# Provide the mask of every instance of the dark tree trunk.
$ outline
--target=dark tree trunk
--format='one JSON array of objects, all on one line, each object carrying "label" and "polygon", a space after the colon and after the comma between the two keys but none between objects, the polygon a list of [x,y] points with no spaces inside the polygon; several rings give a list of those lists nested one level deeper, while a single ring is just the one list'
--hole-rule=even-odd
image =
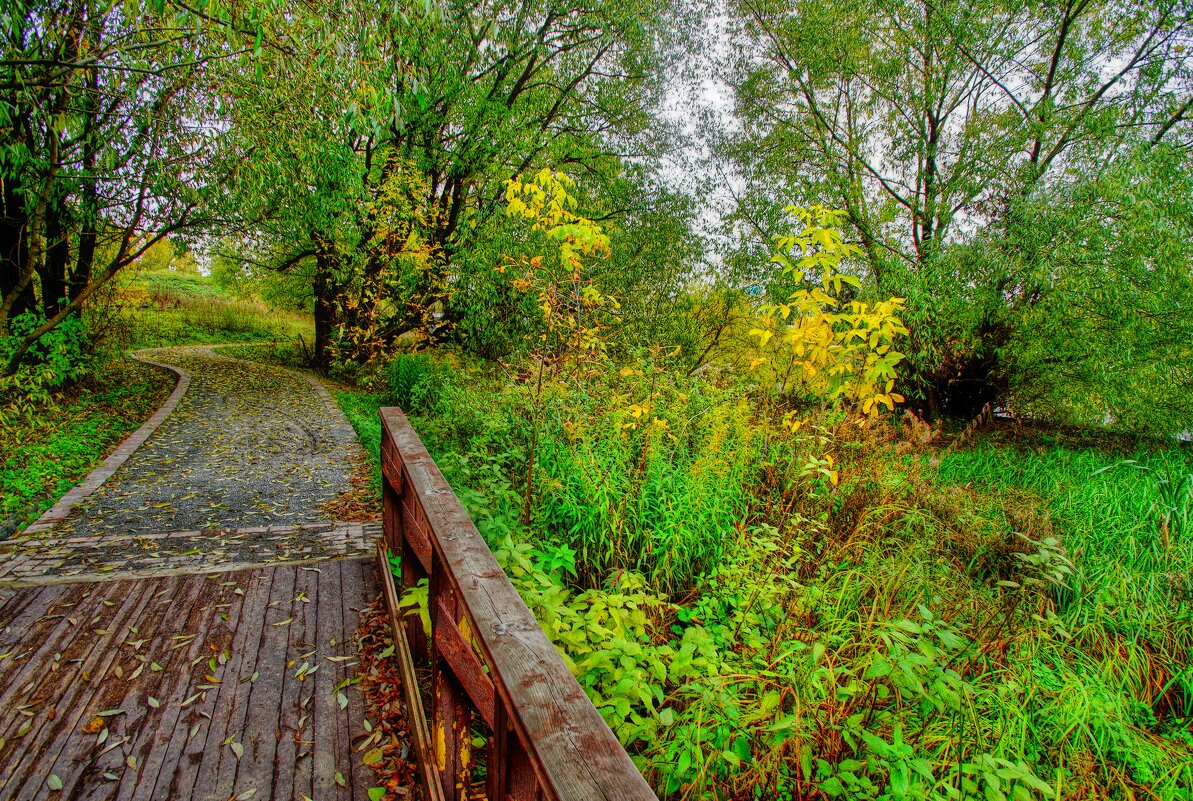
[{"label": "dark tree trunk", "polygon": [[332,331],[335,323],[335,299],[336,289],[334,256],[328,242],[320,237],[314,237],[316,266],[313,281],[315,339],[314,344],[314,366],[319,370],[324,371],[330,366],[331,356],[330,347]]},{"label": "dark tree trunk", "polygon": [[96,172],[98,144],[96,137],[98,106],[98,85],[97,70],[91,69],[87,76],[88,91],[85,96],[85,113],[83,140],[83,175],[79,196],[79,229],[76,263],[68,278],[69,297],[73,302],[90,282],[96,249],[99,206]]},{"label": "dark tree trunk", "polygon": [[[28,218],[17,178],[11,176],[0,176],[3,183],[2,202],[0,209],[0,304],[22,283],[29,256],[27,233]],[[8,320],[12,319],[25,312],[37,308],[32,281],[26,284],[10,310]]]},{"label": "dark tree trunk", "polygon": [[68,226],[68,211],[61,205],[56,203],[47,208],[46,227],[46,252],[43,264],[38,268],[41,286],[43,314],[47,319],[55,315],[67,302],[67,274],[70,257],[70,246]]}]

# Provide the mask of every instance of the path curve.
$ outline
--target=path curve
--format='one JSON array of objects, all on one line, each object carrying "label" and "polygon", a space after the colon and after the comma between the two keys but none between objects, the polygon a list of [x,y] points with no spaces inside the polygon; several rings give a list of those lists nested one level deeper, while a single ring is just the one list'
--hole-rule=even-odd
[{"label": "path curve", "polygon": [[68,517],[72,510],[89,495],[105,483],[141,446],[173,411],[187,391],[191,380],[190,373],[179,367],[155,361],[149,355],[151,350],[140,350],[129,354],[132,358],[143,363],[171,371],[178,376],[175,388],[157,411],[126,439],[77,485],[66,493],[49,509],[44,512],[35,522],[24,529],[23,534],[28,535],[48,531],[55,525]]},{"label": "path curve", "polygon": [[0,582],[67,576],[83,578],[227,569],[245,565],[296,561],[367,553],[375,525],[338,521],[328,509],[353,491],[352,471],[365,457],[353,430],[329,393],[315,378],[290,369],[217,355],[210,345],[149,349],[135,353],[136,359],[178,372],[180,381],[167,402],[91,474],[25,532],[0,550]]}]

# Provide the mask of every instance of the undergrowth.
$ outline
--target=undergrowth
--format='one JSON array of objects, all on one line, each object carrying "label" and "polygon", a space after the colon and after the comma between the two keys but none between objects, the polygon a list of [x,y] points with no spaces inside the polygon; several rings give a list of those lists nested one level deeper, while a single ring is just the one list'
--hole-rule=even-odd
[{"label": "undergrowth", "polygon": [[[986,442],[949,452],[916,420],[862,422],[829,411],[803,410],[805,422],[795,434],[782,424],[787,405],[732,377],[688,378],[641,363],[577,373],[550,390],[543,415],[528,414],[528,375],[510,375],[442,353],[392,366],[370,393],[342,393],[341,404],[375,454],[377,406],[402,397],[413,422],[501,563],[605,719],[663,798],[1072,799],[1193,799],[1193,533],[1187,529],[1189,458],[1183,451],[1150,446],[1131,451]],[[526,497],[533,499],[529,526],[522,515]]]}]

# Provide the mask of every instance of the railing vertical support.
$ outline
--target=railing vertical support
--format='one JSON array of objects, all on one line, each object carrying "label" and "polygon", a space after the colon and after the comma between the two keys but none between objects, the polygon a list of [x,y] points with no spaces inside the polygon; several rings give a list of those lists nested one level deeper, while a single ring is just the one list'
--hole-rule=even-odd
[{"label": "railing vertical support", "polygon": [[488,772],[486,794],[488,801],[534,801],[539,798],[538,785],[529,757],[512,729],[503,706],[497,703],[494,717],[493,736],[488,749]]},{"label": "railing vertical support", "polygon": [[[471,740],[471,709],[468,698],[455,676],[450,664],[439,648],[437,639],[434,635],[431,639],[432,655],[432,683],[431,736],[444,797],[458,801],[466,801]],[[445,572],[434,558],[430,577],[429,600],[433,632],[441,632],[450,627],[457,627],[460,621],[457,596],[445,577]]]}]

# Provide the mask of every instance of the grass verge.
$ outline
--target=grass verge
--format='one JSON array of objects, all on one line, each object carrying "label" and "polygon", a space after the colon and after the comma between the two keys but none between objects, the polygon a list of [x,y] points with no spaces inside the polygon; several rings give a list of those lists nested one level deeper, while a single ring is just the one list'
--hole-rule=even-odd
[{"label": "grass verge", "polygon": [[173,375],[124,357],[109,362],[68,390],[57,395],[52,404],[7,422],[0,429],[0,449],[4,454],[0,478],[0,520],[8,531],[32,521],[79,481],[120,442],[139,427],[165,400],[175,383]]}]

